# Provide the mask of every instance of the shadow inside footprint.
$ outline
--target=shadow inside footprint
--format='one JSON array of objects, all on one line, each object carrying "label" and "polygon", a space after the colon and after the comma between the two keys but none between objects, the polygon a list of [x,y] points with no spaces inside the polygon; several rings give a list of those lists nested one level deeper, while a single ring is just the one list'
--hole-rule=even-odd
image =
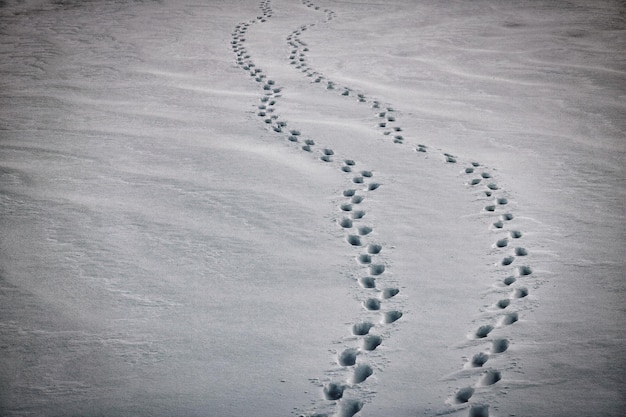
[{"label": "shadow inside footprint", "polygon": [[382,323],[387,324],[393,323],[398,320],[404,315],[401,311],[394,310],[390,310],[392,311],[388,311],[383,314]]},{"label": "shadow inside footprint", "polygon": [[367,289],[371,289],[376,287],[376,283],[375,278],[371,277],[363,277],[359,279],[359,283],[362,287]]},{"label": "shadow inside footprint", "polygon": [[376,349],[382,342],[382,337],[377,335],[371,335],[367,334],[363,339],[362,344],[362,349],[366,351],[372,351]]},{"label": "shadow inside footprint", "polygon": [[491,353],[502,353],[506,351],[508,349],[509,345],[509,341],[506,339],[496,339],[492,341]]},{"label": "shadow inside footprint", "polygon": [[381,275],[385,270],[385,265],[383,264],[374,264],[370,265],[370,273],[373,275]]},{"label": "shadow inside footprint", "polygon": [[351,399],[349,400],[344,400],[339,403],[339,409],[335,417],[352,417],[356,414],[361,410],[363,406],[363,402],[356,400]]},{"label": "shadow inside footprint", "polygon": [[366,364],[358,364],[354,370],[353,376],[352,376],[351,380],[353,384],[358,384],[364,382],[367,378],[373,374],[373,370],[372,367]]},{"label": "shadow inside footprint", "polygon": [[374,311],[380,310],[381,306],[381,302],[377,299],[373,298],[369,298],[362,303],[367,310]]},{"label": "shadow inside footprint", "polygon": [[363,236],[367,235],[373,231],[374,230],[370,227],[366,226],[362,226],[358,228],[358,233]]},{"label": "shadow inside footprint", "polygon": [[382,246],[378,244],[369,244],[367,248],[368,253],[373,254],[378,254],[381,252],[382,248]]},{"label": "shadow inside footprint", "polygon": [[399,289],[395,288],[386,288],[382,290],[381,297],[384,299],[388,299],[393,297],[399,293],[400,291]]},{"label": "shadow inside footprint", "polygon": [[352,245],[353,246],[361,246],[361,241],[359,236],[355,235],[348,235],[347,238],[348,243]]},{"label": "shadow inside footprint", "polygon": [[327,400],[338,400],[342,398],[345,387],[345,385],[333,383],[329,383],[323,390],[324,396]]},{"label": "shadow inside footprint", "polygon": [[345,350],[338,355],[338,362],[340,366],[351,366],[355,364],[356,362],[356,358],[358,354],[358,350],[355,348],[350,348]]},{"label": "shadow inside footprint", "polygon": [[484,338],[495,328],[491,325],[483,325],[478,328],[475,333],[475,337],[481,339],[479,338]]},{"label": "shadow inside footprint", "polygon": [[489,405],[481,404],[474,404],[470,407],[469,416],[470,417],[489,417]]},{"label": "shadow inside footprint", "polygon": [[339,223],[341,227],[346,228],[351,228],[353,224],[351,219],[347,218],[342,218]]},{"label": "shadow inside footprint", "polygon": [[472,367],[482,367],[488,360],[488,356],[487,354],[483,352],[479,352],[473,356],[471,362],[470,362]]},{"label": "shadow inside footprint", "polygon": [[510,325],[517,322],[519,319],[518,313],[517,312],[513,312],[503,316],[500,320],[500,325]]},{"label": "shadow inside footprint", "polygon": [[370,264],[372,260],[371,261],[371,256],[368,254],[361,254],[357,257],[357,261],[362,264]]},{"label": "shadow inside footprint", "polygon": [[361,322],[353,325],[352,330],[352,334],[360,336],[367,335],[372,327],[374,327],[374,324],[370,322]]},{"label": "shadow inside footprint", "polygon": [[512,298],[518,299],[521,298],[528,296],[529,292],[529,290],[525,287],[519,287],[513,291]]},{"label": "shadow inside footprint", "polygon": [[467,403],[474,393],[475,392],[474,388],[470,387],[466,387],[459,389],[455,394],[454,398],[455,402],[460,404],[463,403]]},{"label": "shadow inside footprint", "polygon": [[494,370],[488,370],[482,374],[479,380],[479,385],[482,386],[489,386],[494,384],[501,380],[501,375],[500,371]]}]

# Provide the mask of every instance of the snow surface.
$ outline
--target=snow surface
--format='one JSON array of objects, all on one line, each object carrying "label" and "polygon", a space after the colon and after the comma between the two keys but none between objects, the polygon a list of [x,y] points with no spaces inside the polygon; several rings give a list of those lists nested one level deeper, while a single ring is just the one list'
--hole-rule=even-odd
[{"label": "snow surface", "polygon": [[9,0],[0,2],[0,269],[0,415],[7,416],[322,416],[622,416],[625,408],[624,219],[625,7],[621,1],[456,1],[198,0],[156,1]]}]

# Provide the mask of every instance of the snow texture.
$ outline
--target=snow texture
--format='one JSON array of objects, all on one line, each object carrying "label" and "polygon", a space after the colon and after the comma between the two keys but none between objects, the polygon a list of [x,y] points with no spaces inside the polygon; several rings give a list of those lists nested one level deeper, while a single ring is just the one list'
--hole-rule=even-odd
[{"label": "snow texture", "polygon": [[159,1],[5,0],[0,9],[0,415],[161,416],[493,416],[622,416],[626,405],[624,278],[625,37],[624,5],[621,1],[475,1],[183,0]]}]

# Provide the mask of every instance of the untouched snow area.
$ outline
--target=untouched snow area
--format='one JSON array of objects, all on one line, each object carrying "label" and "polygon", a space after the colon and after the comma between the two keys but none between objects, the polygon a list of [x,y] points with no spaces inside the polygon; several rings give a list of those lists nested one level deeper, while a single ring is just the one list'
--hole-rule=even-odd
[{"label": "untouched snow area", "polygon": [[7,0],[0,3],[0,416],[436,416],[622,416],[626,406],[624,253],[625,7],[621,1],[450,1],[202,0],[151,1]]}]

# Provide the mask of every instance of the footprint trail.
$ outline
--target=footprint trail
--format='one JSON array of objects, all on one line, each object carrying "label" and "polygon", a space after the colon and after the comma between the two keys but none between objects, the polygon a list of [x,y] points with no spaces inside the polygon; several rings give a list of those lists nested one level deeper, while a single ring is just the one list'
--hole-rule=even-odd
[{"label": "footprint trail", "polygon": [[[369,208],[367,195],[382,186],[375,180],[373,171],[358,167],[354,160],[337,155],[331,147],[322,145],[281,118],[276,111],[283,88],[256,65],[246,46],[246,33],[252,26],[264,23],[273,15],[270,0],[260,2],[261,14],[254,19],[238,24],[233,32],[231,43],[237,65],[259,85],[260,97],[256,113],[262,123],[280,139],[312,155],[317,161],[338,169],[344,174],[348,184],[338,197],[337,226],[344,234],[347,249],[353,251],[358,269],[353,281],[364,316],[350,325],[344,346],[335,352],[335,366],[325,372],[325,377],[311,379],[319,387],[320,399],[302,411],[302,416],[352,416],[360,412],[374,396],[372,377],[379,367],[369,356],[390,337],[384,326],[392,326],[403,317],[403,312],[393,306],[400,289],[383,285],[389,268],[380,258],[385,248],[374,240],[375,228],[365,222]],[[491,287],[498,298],[486,312],[477,308],[476,327],[469,330],[461,345],[475,350],[452,378],[457,386],[453,388],[440,413],[444,414],[466,409],[470,416],[489,416],[490,404],[501,394],[497,387],[507,380],[507,370],[490,366],[491,359],[498,357],[499,368],[515,343],[500,333],[524,320],[534,271],[526,262],[531,253],[523,244],[523,233],[517,229],[512,207],[516,205],[504,187],[498,183],[495,170],[476,162],[415,142],[404,148],[419,155],[431,154],[437,156],[436,160],[456,170],[461,166],[459,185],[464,186],[484,203],[480,215],[490,217],[490,232],[495,236],[489,249],[495,258],[493,264],[500,276]],[[364,92],[339,83],[311,67],[307,58],[309,47],[303,38],[305,33],[319,23],[328,24],[337,16],[333,10],[323,8],[308,0],[302,0],[304,6],[325,16],[317,23],[307,23],[293,30],[286,38],[289,49],[288,64],[329,94],[335,94],[342,99],[355,101],[371,109],[371,126],[394,145],[405,145],[413,142],[419,136],[405,130],[400,123],[403,114],[391,105]]]},{"label": "footprint trail", "polygon": [[[325,416],[352,416],[360,411],[373,393],[372,388],[366,388],[376,371],[376,365],[367,357],[383,343],[383,337],[376,332],[393,325],[402,318],[403,312],[394,307],[394,297],[399,293],[399,289],[389,287],[379,288],[377,279],[384,281],[389,268],[379,258],[384,249],[382,245],[374,241],[374,228],[366,222],[367,194],[377,190],[382,184],[373,181],[374,171],[360,168],[354,160],[338,156],[332,148],[325,146],[281,118],[276,110],[280,101],[283,88],[257,65],[246,45],[246,33],[255,25],[265,23],[273,14],[270,0],[265,0],[260,3],[261,14],[254,19],[238,24],[232,33],[231,47],[235,55],[235,63],[258,84],[260,93],[256,114],[264,125],[280,139],[312,155],[320,163],[324,163],[336,168],[345,175],[347,185],[339,197],[337,226],[344,232],[347,249],[354,251],[361,276],[354,279],[354,289],[360,293],[364,291],[360,297],[364,317],[354,322],[345,338],[353,346],[346,347],[336,353],[336,367],[328,371],[323,379],[316,379],[324,403],[316,404],[314,413],[304,412],[308,415]],[[328,20],[332,19],[333,12],[326,10]],[[301,59],[294,55],[292,60],[296,62]],[[308,29],[302,26],[298,33]],[[301,41],[300,46],[307,48]]]}]

